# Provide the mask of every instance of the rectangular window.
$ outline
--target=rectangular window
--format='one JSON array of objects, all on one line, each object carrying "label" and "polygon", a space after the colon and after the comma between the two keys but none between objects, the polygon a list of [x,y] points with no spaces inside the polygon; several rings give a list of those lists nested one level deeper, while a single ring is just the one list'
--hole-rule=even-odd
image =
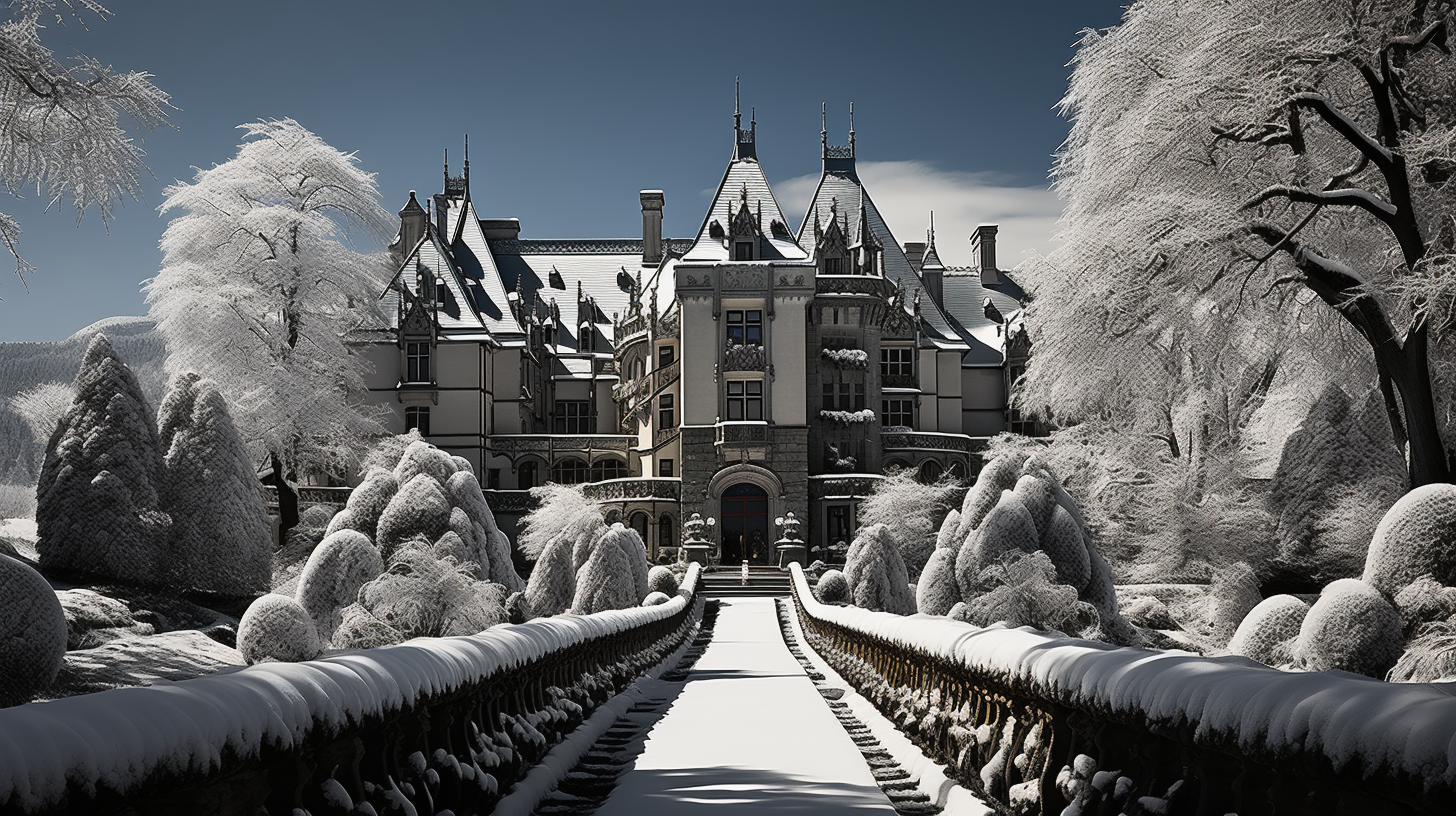
[{"label": "rectangular window", "polygon": [[664,394],[659,397],[658,429],[664,429],[675,427],[674,395],[670,394]]},{"label": "rectangular window", "polygon": [[881,375],[887,378],[906,377],[913,375],[913,349],[907,348],[882,347],[880,355],[881,359]]},{"label": "rectangular window", "polygon": [[658,352],[658,367],[663,368],[669,365],[674,361],[675,347],[670,345],[659,347]]},{"label": "rectangular window", "polygon": [[881,423],[883,427],[913,427],[914,423],[913,416],[913,399],[887,399],[882,401]]},{"label": "rectangular window", "polygon": [[726,383],[727,389],[727,421],[761,421],[763,417],[763,384],[761,380],[749,380],[745,381],[731,380]]},{"label": "rectangular window", "polygon": [[734,260],[741,261],[748,261],[753,260],[753,245],[751,241],[735,242],[735,251]]},{"label": "rectangular window", "polygon": [[865,410],[866,406],[866,397],[865,384],[861,382],[854,384],[854,394],[853,411],[860,411]]},{"label": "rectangular window", "polygon": [[847,544],[850,540],[849,507],[841,505],[826,506],[826,519],[827,539],[830,546],[838,544]]},{"label": "rectangular window", "polygon": [[428,407],[411,406],[405,408],[405,428],[406,432],[413,429],[418,429],[420,434],[426,437],[430,435],[430,411]]},{"label": "rectangular window", "polygon": [[555,408],[555,433],[582,434],[592,433],[588,401],[557,401]]},{"label": "rectangular window", "polygon": [[835,410],[835,384],[831,382],[824,382],[822,389],[822,410]]},{"label": "rectangular window", "polygon": [[825,275],[838,275],[842,274],[843,262],[843,258],[834,257],[825,259]]},{"label": "rectangular window", "polygon": [[762,310],[728,310],[726,320],[728,345],[762,345]]},{"label": "rectangular window", "polygon": [[674,474],[674,463],[672,459],[663,459],[659,461],[659,470],[658,475],[662,477],[672,477]]},{"label": "rectangular window", "polygon": [[429,342],[406,342],[406,382],[415,383],[424,383],[431,382],[431,351]]}]

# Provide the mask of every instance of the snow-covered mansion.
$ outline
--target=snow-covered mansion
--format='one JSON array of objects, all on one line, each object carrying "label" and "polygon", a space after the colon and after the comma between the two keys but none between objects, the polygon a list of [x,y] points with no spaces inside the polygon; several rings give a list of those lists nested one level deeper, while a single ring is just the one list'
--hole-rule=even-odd
[{"label": "snow-covered mansion", "polygon": [[782,212],[756,156],[756,122],[745,128],[735,112],[733,153],[697,235],[681,240],[662,237],[663,193],[641,191],[642,235],[602,240],[524,238],[518,219],[480,217],[471,200],[468,162],[425,207],[412,191],[400,215],[399,270],[386,304],[394,317],[371,350],[376,368],[371,388],[391,410],[394,432],[417,427],[431,442],[474,463],[502,524],[509,528],[527,505],[529,488],[548,482],[587,483],[612,520],[637,528],[653,552],[678,545],[683,521],[695,512],[719,521],[714,535],[726,563],[771,561],[778,517],[789,511],[808,523],[800,531],[812,547],[852,539],[856,502],[885,471],[911,467],[927,480],[946,472],[968,475],[981,440],[1019,424],[1006,398],[1029,350],[1019,319],[1023,292],[996,264],[996,226],[984,225],[971,238],[978,268],[948,269],[937,256],[933,230],[925,243],[898,243],[856,174],[854,129],[846,146],[832,146],[821,132],[822,177],[811,204],[797,226]]}]

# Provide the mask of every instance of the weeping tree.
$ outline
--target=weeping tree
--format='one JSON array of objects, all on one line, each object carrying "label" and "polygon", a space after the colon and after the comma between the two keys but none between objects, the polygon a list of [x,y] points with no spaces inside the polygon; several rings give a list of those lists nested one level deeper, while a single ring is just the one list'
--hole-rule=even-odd
[{"label": "weeping tree", "polygon": [[353,243],[379,241],[393,234],[395,223],[380,205],[375,176],[360,169],[354,154],[337,151],[291,118],[243,124],[245,140],[232,160],[197,173],[194,183],[170,185],[160,212],[177,213],[162,237],[163,267],[146,288],[152,315],[167,344],[169,373],[193,371],[216,382],[233,411],[237,427],[255,454],[269,462],[267,479],[278,488],[284,533],[297,522],[297,501],[291,480],[301,472],[343,473],[352,469],[369,438],[383,432],[372,413],[353,398],[363,392],[368,363],[351,343],[351,333],[371,317],[390,270],[387,253]]},{"label": "weeping tree", "polygon": [[[1062,110],[1073,124],[1053,174],[1065,204],[1058,249],[1025,271],[1036,298],[1029,320],[1038,349],[1022,393],[1023,406],[1068,422],[1130,415],[1124,422],[1167,442],[1169,457],[1201,458],[1198,449],[1233,443],[1271,389],[1307,387],[1300,379],[1365,381],[1380,395],[1394,446],[1405,455],[1410,486],[1450,480],[1443,436],[1449,405],[1437,405],[1448,356],[1439,347],[1456,315],[1452,264],[1456,119],[1456,71],[1446,46],[1451,8],[1425,0],[1239,0],[1215,5],[1149,0],[1131,5],[1119,27],[1084,34]],[[1178,423],[1193,403],[1201,404],[1194,422]],[[1089,371],[1089,354],[1110,364]]]}]

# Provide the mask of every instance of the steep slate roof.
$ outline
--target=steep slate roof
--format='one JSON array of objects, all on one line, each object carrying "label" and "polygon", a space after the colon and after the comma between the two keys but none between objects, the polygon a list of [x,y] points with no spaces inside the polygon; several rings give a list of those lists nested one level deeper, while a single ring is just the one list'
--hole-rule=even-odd
[{"label": "steep slate roof", "polygon": [[[789,225],[756,158],[737,158],[735,150],[735,156],[730,162],[701,226],[696,240],[682,260],[689,262],[730,261],[730,252],[723,239],[712,238],[709,226],[716,220],[726,233],[745,196],[750,212],[757,215],[761,206],[762,221],[761,230],[766,242],[764,260],[808,260],[808,253],[792,238]],[[774,235],[771,226],[775,219],[784,225],[784,236]],[[769,257],[768,251],[776,252],[778,257]]]},{"label": "steep slate roof", "polygon": [[942,280],[944,307],[963,328],[972,344],[971,350],[963,357],[963,365],[973,367],[999,365],[1004,362],[1005,326],[1000,326],[985,314],[984,302],[988,296],[1005,321],[1009,322],[1020,312],[1025,294],[1021,287],[1003,271],[998,271],[999,282],[990,286],[982,286],[980,270],[961,267],[946,268]]},{"label": "steep slate roof", "polygon": [[433,225],[427,225],[426,234],[406,259],[381,300],[391,329],[397,329],[401,295],[400,288],[411,293],[422,291],[420,279],[427,274],[443,281],[442,302],[437,319],[442,331],[486,334],[490,330],[475,306],[480,289],[456,268],[452,254],[445,247]]},{"label": "steep slate roof", "polygon": [[867,192],[853,170],[826,170],[823,174],[813,199],[798,231],[799,243],[812,251],[816,241],[813,231],[816,214],[822,227],[829,223],[831,203],[835,201],[841,223],[848,223],[852,244],[858,239],[862,220],[883,247],[885,276],[903,287],[907,306],[911,303],[917,288],[922,290],[921,303],[923,321],[938,337],[938,346],[955,348],[964,342],[961,333],[924,291],[924,285]]}]

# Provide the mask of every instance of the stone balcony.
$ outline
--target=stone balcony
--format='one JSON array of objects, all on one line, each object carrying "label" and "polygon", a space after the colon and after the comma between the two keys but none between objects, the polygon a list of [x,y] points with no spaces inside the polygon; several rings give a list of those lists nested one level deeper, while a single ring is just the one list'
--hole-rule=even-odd
[{"label": "stone balcony", "polygon": [[601,502],[645,500],[679,501],[681,492],[681,479],[674,477],[629,477],[584,484],[584,495],[592,501]]},{"label": "stone balcony", "polygon": [[554,452],[611,451],[625,454],[636,445],[638,437],[634,435],[620,434],[576,434],[572,435],[540,434],[498,434],[487,437],[487,449],[497,453],[511,455],[526,453],[535,453],[547,458]]},{"label": "stone balcony", "polygon": [[895,451],[945,451],[969,454],[973,450],[974,441],[971,437],[961,434],[886,429],[881,431],[881,448],[887,453]]}]

